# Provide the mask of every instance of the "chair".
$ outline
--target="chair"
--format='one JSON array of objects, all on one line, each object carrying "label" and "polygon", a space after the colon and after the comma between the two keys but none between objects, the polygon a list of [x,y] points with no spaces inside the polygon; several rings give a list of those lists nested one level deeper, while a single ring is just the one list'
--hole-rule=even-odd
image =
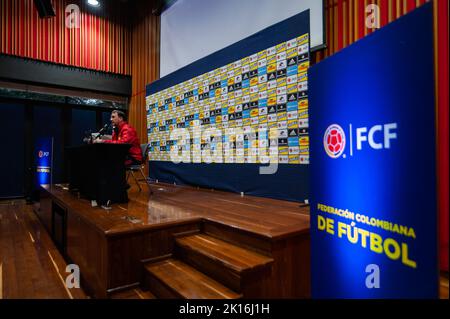
[{"label": "chair", "polygon": [[132,175],[135,181],[138,186],[140,192],[142,190],[139,181],[136,177],[134,173],[138,171],[141,175],[143,179],[147,184],[149,187],[149,183],[143,171],[143,170],[148,159],[149,145],[150,144],[141,144],[141,148],[142,156],[143,160],[141,164],[130,165],[126,166],[127,175],[126,179],[128,183],[129,176]]}]

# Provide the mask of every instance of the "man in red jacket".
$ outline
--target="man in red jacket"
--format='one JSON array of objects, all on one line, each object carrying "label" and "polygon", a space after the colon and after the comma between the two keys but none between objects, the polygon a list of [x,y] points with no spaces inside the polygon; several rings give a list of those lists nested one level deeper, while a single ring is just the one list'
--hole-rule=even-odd
[{"label": "man in red jacket", "polygon": [[129,124],[127,122],[126,114],[122,111],[118,110],[114,110],[111,114],[111,122],[114,128],[112,136],[112,140],[95,140],[96,143],[103,142],[103,143],[124,144],[130,144],[132,145],[127,156],[125,164],[127,165],[142,164],[142,160],[143,162],[141,147],[139,138],[138,138],[136,130]]}]

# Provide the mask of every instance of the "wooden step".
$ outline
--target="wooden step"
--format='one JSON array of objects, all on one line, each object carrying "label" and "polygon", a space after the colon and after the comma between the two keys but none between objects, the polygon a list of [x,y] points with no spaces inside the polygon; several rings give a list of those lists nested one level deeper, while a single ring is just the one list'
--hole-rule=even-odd
[{"label": "wooden step", "polygon": [[[245,248],[241,247],[235,245],[205,234],[196,234],[187,236],[176,238],[176,242],[175,253],[177,257],[234,290],[242,293],[242,286],[247,276],[252,273],[259,272],[264,275],[263,270],[270,270],[270,266],[273,262],[272,258],[263,255]],[[258,278],[253,275],[251,279]]]},{"label": "wooden step", "polygon": [[110,299],[156,299],[156,297],[149,291],[143,291],[141,288],[137,287],[135,288],[131,288],[123,291],[117,292],[115,292],[110,295]]},{"label": "wooden step", "polygon": [[256,251],[264,255],[271,257],[272,253],[272,239],[263,235],[234,227],[231,227],[230,225],[210,220],[205,220],[202,226],[202,232],[213,237],[227,241],[241,247],[247,248],[251,250]]},{"label": "wooden step", "polygon": [[237,299],[242,297],[238,294],[214,280],[190,266],[177,259],[170,258],[165,260],[145,265],[146,274],[145,284],[156,297],[163,298],[203,299]]}]

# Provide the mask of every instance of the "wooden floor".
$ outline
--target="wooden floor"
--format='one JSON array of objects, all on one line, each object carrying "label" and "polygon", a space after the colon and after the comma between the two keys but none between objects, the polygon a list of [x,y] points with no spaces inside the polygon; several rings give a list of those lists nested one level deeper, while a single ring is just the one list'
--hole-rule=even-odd
[{"label": "wooden floor", "polygon": [[[309,219],[308,208],[302,207],[297,203],[251,197],[209,190],[202,190],[158,184],[152,186],[153,195],[149,196],[148,192],[139,192],[133,187],[129,192],[130,200],[128,204],[114,205],[111,211],[95,209],[98,215],[97,223],[108,233],[117,233],[133,231],[148,227],[155,227],[176,221],[203,218],[219,222],[225,222],[238,229],[256,231],[268,237],[277,238],[289,233],[302,232],[309,227]],[[65,299],[79,299],[90,298],[80,289],[67,289],[64,282],[67,275],[65,268],[67,264],[56,248],[44,227],[33,212],[33,207],[21,201],[2,201],[0,205],[0,299],[32,298]],[[112,294],[112,299],[150,299],[154,298],[151,292],[141,290],[138,286]],[[441,276],[440,297],[448,299],[448,274]],[[83,210],[93,209],[88,201],[76,201],[75,205],[84,205]],[[60,195],[62,200],[71,201],[65,192],[61,191]]]},{"label": "wooden floor", "polygon": [[[15,200],[11,201],[0,201],[0,299],[89,299],[82,289],[73,288],[67,289],[65,283],[65,278],[69,274],[65,272],[67,264],[53,243],[50,237],[33,211],[33,205],[26,205],[24,200]],[[111,299],[152,299],[155,297],[149,292],[145,292],[138,287],[113,294]]]},{"label": "wooden floor", "polygon": [[20,201],[0,202],[0,298],[10,299],[27,298],[71,299],[76,298],[87,298],[82,289],[67,289],[64,283],[67,275],[65,272],[66,264],[38,219],[32,210],[32,206]]}]

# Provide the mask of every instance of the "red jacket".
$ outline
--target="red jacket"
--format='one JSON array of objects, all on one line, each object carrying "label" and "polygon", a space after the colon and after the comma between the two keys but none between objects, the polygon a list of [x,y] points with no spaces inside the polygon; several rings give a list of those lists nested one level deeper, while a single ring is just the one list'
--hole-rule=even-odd
[{"label": "red jacket", "polygon": [[123,144],[132,144],[131,148],[129,150],[129,155],[136,160],[142,162],[143,158],[142,159],[142,154],[140,142],[136,131],[131,125],[126,122],[122,122],[119,126],[117,134],[115,129],[114,131],[113,129],[112,140],[105,140],[104,143]]}]

